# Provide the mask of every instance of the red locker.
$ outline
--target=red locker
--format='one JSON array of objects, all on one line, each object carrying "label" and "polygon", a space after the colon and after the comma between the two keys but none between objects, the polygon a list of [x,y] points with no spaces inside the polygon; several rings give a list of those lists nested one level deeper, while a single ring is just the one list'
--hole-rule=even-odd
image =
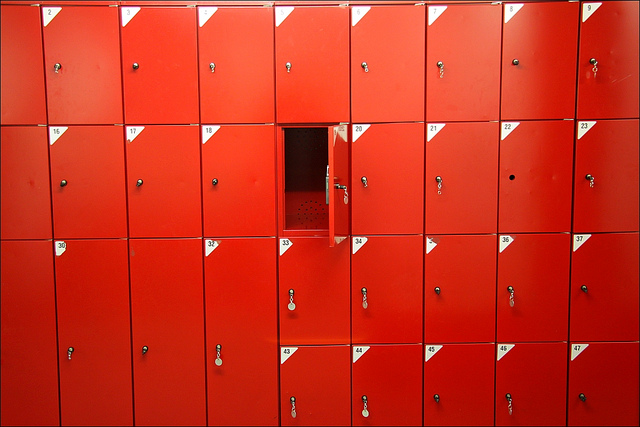
[{"label": "red locker", "polygon": [[633,231],[639,231],[639,182],[638,177],[640,173],[639,162],[639,120],[578,121],[575,161],[573,231],[579,233]]},{"label": "red locker", "polygon": [[350,342],[350,284],[349,243],[344,241],[333,248],[328,247],[324,237],[299,237],[295,238],[279,239],[279,277],[280,343],[284,345],[345,344]]},{"label": "red locker", "polygon": [[208,411],[209,425],[278,425],[278,360],[276,260],[275,251],[277,244],[275,238],[257,238],[253,239],[205,239],[205,255],[204,259],[207,349]]},{"label": "red locker", "polygon": [[504,4],[504,16],[502,50],[502,73],[501,116],[502,120],[539,119],[557,119],[574,118],[575,108],[577,49],[578,42],[579,2],[547,2],[546,3]]},{"label": "red locker", "polygon": [[276,232],[276,200],[275,133],[273,125],[251,126],[230,126],[202,125],[202,170],[204,221],[204,236],[274,236]]},{"label": "red locker", "polygon": [[430,343],[439,342],[444,343],[467,342],[495,342],[496,312],[496,235],[483,235],[479,236],[461,235],[431,236],[426,236],[425,251],[425,330],[424,341]]},{"label": "red locker", "polygon": [[121,126],[73,126],[71,127],[49,127],[50,154],[53,204],[54,232],[55,238],[100,238],[127,237],[126,196],[123,130]]},{"label": "red locker", "polygon": [[344,240],[349,234],[349,206],[350,200],[349,191],[349,154],[348,129],[346,125],[334,126],[290,127],[278,127],[277,132],[278,196],[279,211],[278,218],[280,235],[289,236],[306,236],[329,235],[328,245],[332,247]]},{"label": "red locker", "polygon": [[0,141],[1,153],[0,157],[1,169],[1,239],[50,239],[52,235],[51,201],[49,167],[49,158],[47,150],[47,129],[43,127],[14,127],[2,126]]},{"label": "red locker", "polygon": [[499,204],[499,218],[498,229],[500,233],[535,232],[569,232],[571,228],[571,211],[573,168],[573,120],[554,121],[502,122],[500,151]]},{"label": "red locker", "polygon": [[222,7],[198,6],[198,36],[200,87],[200,105],[201,121],[207,123],[274,123],[274,42],[273,9],[266,7],[228,8]]},{"label": "red locker", "polygon": [[582,16],[580,30],[578,73],[577,119],[635,118],[639,116],[639,37],[639,5],[637,1],[607,1],[603,2],[582,2]]},{"label": "red locker", "polygon": [[350,391],[350,346],[336,346],[280,347],[280,377],[281,383],[280,392],[281,426],[312,426],[349,425],[351,421]]},{"label": "red locker", "polygon": [[51,241],[1,241],[1,248],[1,384],[1,424],[33,426],[38,425],[59,425],[59,406],[56,317],[53,257]]},{"label": "red locker", "polygon": [[412,426],[422,425],[422,344],[416,344],[398,345],[352,346],[352,426],[394,425],[399,426],[405,425]]},{"label": "red locker", "polygon": [[569,290],[570,234],[529,234],[507,235],[498,235],[499,241],[497,295],[497,340],[501,342],[510,341],[515,342],[538,341],[566,341],[568,330]]},{"label": "red locker", "polygon": [[129,124],[191,124],[199,122],[198,63],[196,13],[195,7],[138,7],[122,6],[121,11],[122,63],[124,86],[124,100],[125,122]]},{"label": "red locker", "polygon": [[424,121],[425,7],[391,6],[351,6],[351,81],[352,113],[351,120],[355,122],[383,122]]},{"label": "red locker", "polygon": [[511,344],[497,343],[496,383],[495,406],[495,426],[523,425],[552,426],[564,425],[566,421],[567,363],[567,342],[554,342],[552,343],[527,343]]},{"label": "red locker", "polygon": [[491,4],[469,5],[428,6],[427,15],[426,68],[426,120],[430,122],[437,121],[477,121],[498,120],[500,111],[500,77],[501,19],[502,15],[501,4]]},{"label": "red locker", "polygon": [[575,341],[639,341],[639,293],[638,284],[640,280],[638,261],[640,254],[638,233],[608,234],[574,234],[572,261],[570,327],[570,340]]},{"label": "red locker", "polygon": [[112,240],[71,240],[54,242],[56,254],[55,262],[59,343],[58,355],[60,374],[61,425],[132,425],[133,418],[129,285],[126,239]]},{"label": "red locker", "polygon": [[45,72],[47,87],[48,120],[50,124],[110,124],[123,123],[120,48],[120,39],[118,25],[118,8],[105,6],[88,7],[87,6],[42,7],[45,25],[43,31],[45,50]]},{"label": "red locker", "polygon": [[134,401],[136,425],[206,425],[206,403],[203,289],[202,240],[198,239],[133,240],[129,241],[130,259],[131,301],[133,344]]},{"label": "red locker", "polygon": [[310,123],[349,122],[349,107],[349,9],[345,6],[318,7],[279,6],[275,8],[275,51],[277,123]]},{"label": "red locker", "polygon": [[353,236],[352,241],[352,266],[351,289],[352,343],[373,344],[406,343],[420,343],[422,336],[422,277],[423,273],[422,256],[422,235],[410,236]]},{"label": "red locker", "polygon": [[352,124],[352,176],[353,200],[352,217],[354,234],[418,234],[423,232],[424,182],[424,123],[396,123],[392,124]]},{"label": "red locker", "polygon": [[639,421],[638,403],[639,399],[639,359],[638,342],[575,343],[571,342],[571,360],[569,364],[568,401],[568,426],[579,425],[603,426],[607,425],[630,426],[638,425]]},{"label": "red locker", "polygon": [[1,73],[1,115],[0,124],[5,125],[45,124],[47,120],[41,25],[39,5],[7,5],[3,4],[0,11],[1,19]]},{"label": "red locker", "polygon": [[495,122],[477,123],[427,123],[425,192],[426,208],[426,234],[495,233],[497,225],[498,189],[498,146],[499,124]]},{"label": "red locker", "polygon": [[193,237],[202,236],[200,172],[200,152],[197,126],[126,126],[126,147],[128,186],[129,232],[131,237]]},{"label": "red locker", "polygon": [[447,344],[443,345],[425,344],[424,386],[424,426],[494,425],[494,402],[495,344]]}]

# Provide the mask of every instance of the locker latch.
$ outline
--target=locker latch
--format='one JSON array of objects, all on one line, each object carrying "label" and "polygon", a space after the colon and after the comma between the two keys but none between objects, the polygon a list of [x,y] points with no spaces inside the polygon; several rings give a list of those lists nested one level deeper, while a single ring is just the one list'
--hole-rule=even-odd
[{"label": "locker latch", "polygon": [[74,349],[73,347],[69,347],[67,352],[68,358],[68,360],[71,360],[72,356],[73,351],[74,353]]},{"label": "locker latch", "polygon": [[586,400],[586,397],[584,393],[580,393],[579,395],[579,399],[583,402],[587,401]]},{"label": "locker latch", "polygon": [[444,76],[444,65],[442,61],[438,61],[437,64],[437,65],[439,69],[439,77],[442,79]]},{"label": "locker latch", "polygon": [[442,184],[443,180],[441,176],[436,176],[435,179],[437,183],[437,194],[440,195],[442,194]]},{"label": "locker latch", "polygon": [[362,397],[363,405],[362,416],[366,418],[369,417],[368,404],[368,399],[366,395],[363,395]]},{"label": "locker latch", "polygon": [[361,66],[365,72],[369,72],[368,66],[367,62],[363,62],[362,61]]},{"label": "locker latch", "polygon": [[217,365],[215,366],[220,366],[224,363],[223,362],[221,358],[221,348],[222,348],[221,344],[217,344],[216,347],[216,358],[214,362]]},{"label": "locker latch", "polygon": [[287,68],[287,73],[291,73],[290,72],[292,65],[290,62],[288,62],[285,64],[286,70]]},{"label": "locker latch", "polygon": [[296,406],[295,407],[296,402],[296,398],[293,396],[292,395],[290,399],[291,405],[291,416],[292,418],[296,418],[297,417]]},{"label": "locker latch", "polygon": [[363,296],[362,303],[363,308],[366,309],[368,308],[367,292],[367,288],[365,287],[364,286],[361,290]]},{"label": "locker latch", "polygon": [[507,289],[510,294],[509,299],[509,303],[510,307],[514,307],[515,303],[514,294],[514,289],[512,286],[508,286],[508,288]]},{"label": "locker latch", "polygon": [[513,411],[512,400],[511,394],[509,393],[507,393],[506,396],[505,396],[508,402],[508,409],[509,415],[512,415]]},{"label": "locker latch", "polygon": [[598,62],[595,58],[591,58],[589,62],[593,65],[593,66],[592,70],[594,74],[594,78],[595,80],[596,76],[598,70],[597,66]]},{"label": "locker latch", "polygon": [[62,67],[60,63],[56,63],[54,66],[54,72],[56,73],[60,72],[59,71]]},{"label": "locker latch", "polygon": [[335,188],[344,191],[344,195],[343,198],[344,204],[348,204],[348,190],[346,185],[336,184],[334,184]]},{"label": "locker latch", "polygon": [[293,299],[294,297],[294,291],[295,290],[291,289],[289,291],[289,303],[287,307],[291,311],[295,310],[296,306]]},{"label": "locker latch", "polygon": [[362,176],[361,178],[361,182],[362,182],[364,187],[367,188],[368,186],[368,180],[366,176]]},{"label": "locker latch", "polygon": [[433,397],[436,403],[439,403],[440,399],[440,398],[439,394],[434,394],[434,396]]},{"label": "locker latch", "polygon": [[142,354],[145,355],[148,351],[149,350],[148,345],[147,347],[146,345],[142,347]]},{"label": "locker latch", "polygon": [[215,63],[214,64],[213,62],[209,64],[209,66],[211,70],[212,73],[216,72],[215,71],[216,66]]},{"label": "locker latch", "polygon": [[595,184],[595,177],[593,175],[589,174],[588,173],[585,177],[585,179],[589,181],[589,184],[591,188],[593,188]]}]

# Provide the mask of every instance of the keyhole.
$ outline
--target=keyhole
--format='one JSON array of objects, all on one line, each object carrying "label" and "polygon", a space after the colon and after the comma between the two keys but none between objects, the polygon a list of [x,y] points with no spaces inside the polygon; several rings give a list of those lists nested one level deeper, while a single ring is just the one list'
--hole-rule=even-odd
[{"label": "keyhole", "polygon": [[515,181],[515,175],[512,174],[509,176],[509,180],[513,181],[514,179]]}]

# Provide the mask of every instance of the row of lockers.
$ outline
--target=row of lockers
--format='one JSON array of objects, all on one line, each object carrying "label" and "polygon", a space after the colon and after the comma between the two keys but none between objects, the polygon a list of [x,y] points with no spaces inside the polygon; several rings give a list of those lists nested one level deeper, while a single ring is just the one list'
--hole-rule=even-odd
[{"label": "row of lockers", "polygon": [[[327,141],[326,128],[307,128],[321,131],[322,151],[313,143],[293,141],[288,146],[306,147],[301,155],[286,149],[286,132],[295,129],[271,125],[175,126],[134,126],[2,127],[2,239],[44,239],[53,238],[286,236],[295,229],[327,229],[330,205],[326,204],[324,186],[328,150],[335,146]],[[343,163],[351,166],[351,180],[342,180],[348,190],[346,222],[351,208],[351,234],[448,234],[534,232],[619,232],[639,230],[638,144],[639,120],[442,123],[357,124],[349,126],[351,136]],[[308,178],[295,169],[311,170],[309,161],[320,152],[318,175]],[[308,179],[321,190],[312,192],[298,187]]]},{"label": "row of lockers", "polygon": [[401,122],[406,121],[474,121],[578,118],[584,120],[638,117],[638,1],[507,3],[428,5],[225,7],[206,6],[122,5],[115,1],[103,6],[69,5],[2,5],[2,124],[124,124]]},{"label": "row of lockers", "polygon": [[[638,234],[598,234],[574,240],[571,287],[571,342],[518,342],[503,338],[486,343],[451,343],[445,339],[469,337],[469,329],[482,329],[485,320],[483,287],[494,305],[495,282],[485,283],[495,256],[496,236],[439,236],[426,244],[425,322],[426,344],[375,344],[372,333],[353,345],[302,345],[301,328],[335,330],[341,321],[349,328],[349,245],[345,243],[328,250],[325,238],[295,238],[279,259],[279,291],[276,287],[275,238],[219,239],[205,252],[203,289],[203,242],[199,239],[139,240],[107,240],[55,242],[47,241],[2,241],[2,424],[56,425],[60,418],[63,425],[133,424],[152,425],[279,425],[498,425],[638,425],[638,266]],[[407,333],[422,310],[421,283],[414,292],[409,265],[422,263],[420,236],[378,237],[352,248],[352,329],[371,327],[370,332]],[[559,304],[567,305],[567,287],[548,277],[548,270],[567,269],[568,259],[561,262],[551,243],[560,240],[570,244],[568,235],[517,236],[497,257],[522,256],[521,262],[498,261],[498,322],[515,323],[522,334],[555,316],[567,331],[566,312],[554,313]],[[413,260],[408,252],[390,261],[388,256],[417,243],[419,252]],[[506,286],[512,284],[516,291],[514,307],[509,307]],[[359,285],[368,285],[368,308],[363,307]],[[535,257],[523,257],[521,253],[537,244]],[[295,288],[293,311],[287,288]],[[468,258],[463,272],[458,260]],[[430,289],[434,284],[441,288],[439,295]],[[636,313],[621,313],[633,306]]]},{"label": "row of lockers", "polygon": [[[179,322],[188,330],[201,323],[203,300],[203,268],[207,316],[215,331],[229,317],[245,323],[245,315],[263,325],[279,323],[280,345],[425,343],[563,341],[638,341],[638,233],[574,235],[565,234],[471,235],[353,237],[351,252],[348,241],[329,249],[326,237],[275,238],[132,240],[121,239],[50,241],[3,241],[3,289],[21,285],[19,278],[35,273],[24,268],[31,256],[40,260],[34,268],[41,269],[42,287],[53,287],[53,262],[55,245],[55,275],[58,303],[70,308],[81,304],[88,313],[108,312],[115,302],[128,308],[128,289],[131,282],[133,323],[155,324],[160,313],[165,321]],[[254,338],[276,342],[275,329]],[[75,327],[86,328],[89,322],[82,320]]]}]

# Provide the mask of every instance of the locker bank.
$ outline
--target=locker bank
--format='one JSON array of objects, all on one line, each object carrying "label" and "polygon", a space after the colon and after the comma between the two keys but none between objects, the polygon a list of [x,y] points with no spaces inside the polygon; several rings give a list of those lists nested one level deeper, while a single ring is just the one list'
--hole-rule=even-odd
[{"label": "locker bank", "polygon": [[1,1],[1,425],[571,425],[639,425],[639,1],[414,2],[368,1],[160,1]]}]

